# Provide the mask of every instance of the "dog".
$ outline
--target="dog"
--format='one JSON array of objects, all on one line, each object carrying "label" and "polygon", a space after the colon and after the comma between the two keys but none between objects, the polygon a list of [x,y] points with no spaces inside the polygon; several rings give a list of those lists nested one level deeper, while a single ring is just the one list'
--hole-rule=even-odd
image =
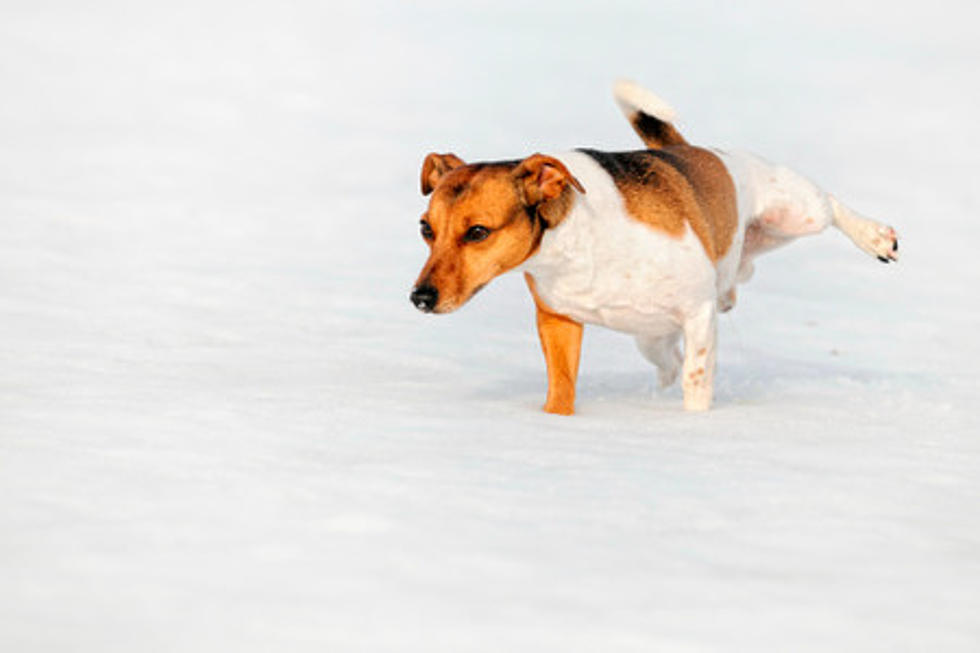
[{"label": "dog", "polygon": [[449,313],[459,308],[496,276],[513,269],[523,270],[537,312],[537,327],[547,367],[546,413],[573,414],[583,324],[597,324],[633,335],[641,353],[657,367],[661,388],[673,384],[681,373],[684,409],[702,411],[711,406],[715,367],[717,314],[734,308],[737,285],[751,278],[755,257],[802,237],[836,227],[863,251],[885,263],[898,260],[898,240],[895,229],[860,215],[801,175],[752,154],[691,146],[674,126],[674,111],[665,101],[631,81],[616,82],[613,97],[648,149],[621,153],[583,149],[552,155],[537,153],[521,160],[465,164],[457,155],[430,153],[421,168],[421,192],[432,197],[420,222],[421,235],[431,250],[409,297],[423,313]]}]

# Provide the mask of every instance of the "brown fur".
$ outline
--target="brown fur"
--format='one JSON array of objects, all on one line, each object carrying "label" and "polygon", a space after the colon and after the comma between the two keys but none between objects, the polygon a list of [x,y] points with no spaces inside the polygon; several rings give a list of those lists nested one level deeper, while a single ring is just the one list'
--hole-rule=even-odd
[{"label": "brown fur", "polygon": [[420,178],[421,191],[423,195],[427,195],[433,191],[440,178],[452,170],[465,164],[461,159],[454,154],[450,153],[442,154],[430,153],[425,159],[422,166]]},{"label": "brown fur", "polygon": [[687,141],[680,134],[672,124],[640,111],[636,111],[629,117],[629,122],[648,148],[659,149],[675,145],[686,145]]},{"label": "brown fur", "polygon": [[514,176],[517,181],[519,190],[525,203],[529,205],[537,205],[543,201],[557,199],[569,185],[582,193],[586,192],[579,181],[570,173],[565,165],[556,158],[537,153],[521,162],[514,171]]},{"label": "brown fur", "polygon": [[710,259],[715,262],[724,256],[731,245],[738,223],[734,184],[724,165],[716,155],[705,149],[684,145],[675,145],[664,149],[617,153],[610,153],[582,150],[591,156],[611,175],[622,195],[628,212],[639,221],[677,237],[684,233],[685,225],[689,224],[701,242]]},{"label": "brown fur", "polygon": [[[432,198],[423,219],[431,226],[434,236],[430,243],[431,252],[416,284],[430,284],[438,290],[439,300],[434,312],[447,312],[459,307],[494,277],[515,267],[535,253],[544,230],[560,222],[571,208],[575,188],[582,187],[557,159],[538,154],[521,161],[515,161],[466,165],[454,155],[430,154],[425,160],[422,171],[422,188],[431,183]],[[490,229],[490,236],[482,242],[465,242],[463,237],[469,228],[478,225]]]},{"label": "brown fur", "polygon": [[551,310],[541,299],[536,290],[535,283],[531,275],[525,273],[525,278],[536,306],[536,319],[539,336],[545,357],[548,377],[548,392],[544,408],[546,412],[565,415],[572,415],[574,411],[577,378],[583,329],[583,324]]}]

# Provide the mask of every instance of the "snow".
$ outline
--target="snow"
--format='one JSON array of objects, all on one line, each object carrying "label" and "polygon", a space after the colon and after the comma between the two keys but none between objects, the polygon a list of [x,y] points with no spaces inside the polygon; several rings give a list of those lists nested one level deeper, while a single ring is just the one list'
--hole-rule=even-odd
[{"label": "snow", "polygon": [[[980,378],[977,149],[979,101],[976,3],[784,3],[610,2],[588,9],[549,1],[534,3],[184,3],[166,4],[36,2],[0,8],[0,587],[0,651],[449,651],[976,650],[980,645]],[[545,376],[523,280],[504,276],[456,315],[433,317],[415,312],[406,296],[426,253],[417,232],[419,166],[426,151],[453,151],[472,161],[582,146],[621,150],[640,146],[610,97],[610,83],[620,76],[635,78],[677,107],[681,131],[695,143],[749,148],[809,175],[858,211],[896,226],[902,237],[902,263],[882,266],[832,232],[764,257],[721,327],[716,406],[709,414],[684,414],[678,388],[657,395],[654,372],[624,335],[587,328],[576,417],[543,415]]]}]

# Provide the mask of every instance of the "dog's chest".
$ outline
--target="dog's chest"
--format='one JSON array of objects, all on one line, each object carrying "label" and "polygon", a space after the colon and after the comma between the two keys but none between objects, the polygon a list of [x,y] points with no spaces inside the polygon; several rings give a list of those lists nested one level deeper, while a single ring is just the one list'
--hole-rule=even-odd
[{"label": "dog's chest", "polygon": [[602,325],[625,332],[651,335],[666,334],[677,329],[688,311],[715,296],[713,268],[700,242],[690,230],[679,238],[660,232],[629,217],[613,181],[584,155],[573,153],[561,158],[588,189],[563,222],[544,235],[538,252],[524,267],[533,276],[540,298],[555,311],[582,322]]}]

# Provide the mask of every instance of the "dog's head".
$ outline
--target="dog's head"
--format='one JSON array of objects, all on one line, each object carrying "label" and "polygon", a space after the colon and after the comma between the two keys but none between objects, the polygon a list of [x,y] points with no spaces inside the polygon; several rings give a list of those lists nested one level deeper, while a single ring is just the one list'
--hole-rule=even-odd
[{"label": "dog's head", "polygon": [[537,153],[521,161],[467,164],[453,154],[432,154],[425,158],[421,173],[421,188],[423,195],[432,195],[429,205],[420,222],[422,236],[430,248],[430,255],[419,276],[411,295],[412,304],[424,312],[448,313],[458,308],[496,276],[517,266],[535,253],[545,230],[557,225],[572,208],[575,190],[584,194],[584,188],[558,159]]}]

